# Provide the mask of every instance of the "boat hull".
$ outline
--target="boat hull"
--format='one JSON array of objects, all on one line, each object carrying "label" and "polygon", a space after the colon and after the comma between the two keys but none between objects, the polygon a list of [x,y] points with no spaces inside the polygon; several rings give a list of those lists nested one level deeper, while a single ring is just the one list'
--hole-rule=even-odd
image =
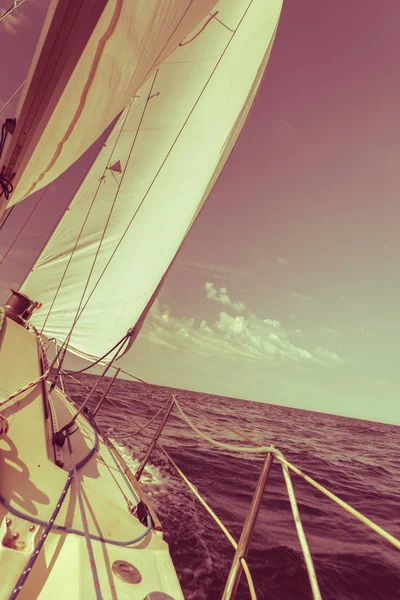
[{"label": "boat hull", "polygon": [[[0,413],[8,421],[8,432],[0,438],[0,600],[8,599],[32,555],[57,504],[61,502],[59,513],[18,596],[22,599],[96,599],[93,575],[78,494],[80,490],[102,596],[111,599],[144,598],[153,592],[160,592],[175,600],[182,599],[183,595],[159,523],[152,512],[141,521],[132,513],[143,498],[139,484],[133,489],[118,462],[119,457],[84,414],[80,414],[71,430],[72,460],[66,441],[62,447],[52,443],[54,434],[70,421],[78,409],[60,389],[50,390],[48,383],[40,382],[11,401],[3,403],[8,396],[42,374],[38,341],[34,334],[7,318],[1,334],[0,367],[1,394]],[[73,463],[77,465],[91,455],[78,471],[79,489],[73,477],[64,499],[62,493]],[[135,544],[128,542],[140,538]]]}]

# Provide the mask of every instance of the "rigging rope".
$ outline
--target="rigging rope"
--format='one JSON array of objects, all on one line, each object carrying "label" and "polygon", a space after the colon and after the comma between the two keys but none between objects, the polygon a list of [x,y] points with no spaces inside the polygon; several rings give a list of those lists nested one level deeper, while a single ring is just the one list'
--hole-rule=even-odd
[{"label": "rigging rope", "polygon": [[[326,488],[304,473],[294,465],[287,460],[281,452],[273,446],[267,447],[261,445],[247,436],[243,435],[237,431],[235,432],[245,440],[253,444],[258,447],[250,450],[254,451],[264,452],[269,451],[273,454],[275,458],[309,483],[318,490],[355,517],[381,536],[398,549],[400,550],[400,541],[381,527],[335,495]],[[191,428],[204,438],[215,446],[220,447],[221,443],[214,440],[202,434],[190,421],[186,414],[184,418]],[[226,445],[228,449],[240,451],[246,451],[246,449],[232,445]],[[175,397],[175,402],[183,417],[184,414]],[[225,427],[221,423],[220,426]]]},{"label": "rigging rope", "polygon": [[105,369],[101,375],[98,380],[89,393],[86,398],[70,421],[60,429],[59,433],[62,433],[72,426],[79,414],[83,411],[87,404],[89,400],[109,369],[114,361],[118,359],[119,353],[123,350],[124,344],[128,336],[124,336],[126,337],[119,341],[119,347],[116,352],[109,365]]},{"label": "rigging rope", "polygon": [[224,449],[229,450],[238,451],[248,453],[266,453],[270,452],[276,455],[276,453],[281,454],[273,445],[265,446],[261,446],[257,444],[257,447],[243,447],[231,444],[227,444],[222,442],[217,441],[203,433],[194,425],[183,411],[176,397],[175,396],[174,400],[177,407],[182,417],[189,426],[201,437],[213,445]]},{"label": "rigging rope", "polygon": [[[114,350],[124,341],[127,339],[128,334],[125,334],[109,351],[88,366],[79,370],[75,371],[65,371],[62,369],[65,373],[71,376],[73,375],[82,373],[89,370],[94,366],[102,361]],[[114,368],[118,368],[113,365],[109,364]],[[113,359],[113,363],[115,359]]]},{"label": "rigging rope", "polygon": [[[148,535],[152,528],[151,519],[148,514],[146,524],[144,531],[136,537],[127,541],[121,541],[103,537],[95,534],[90,534],[90,539],[107,544],[123,547],[133,546],[138,543]],[[12,514],[20,518],[37,525],[47,526],[48,522],[33,516],[17,509],[2,496],[0,494],[0,503]],[[88,462],[95,452],[97,452],[99,443],[97,430],[94,427],[95,444],[87,455],[79,463],[75,464],[78,471]],[[63,532],[78,535],[84,537],[85,533],[78,529],[53,523],[52,528]]]},{"label": "rigging rope", "polygon": [[[126,472],[122,469],[120,464],[114,454],[113,449],[110,445],[111,443],[101,431],[98,425],[93,417],[89,413],[89,419],[93,427],[101,437],[108,449],[109,453],[122,477],[129,488],[134,498],[137,506],[140,502],[140,498],[138,497],[137,493],[128,477],[127,478]],[[124,497],[127,502],[128,510],[132,513],[134,508],[135,508],[129,500],[127,500],[125,494]],[[150,514],[148,514],[150,521],[151,522]]]},{"label": "rigging rope", "polygon": [[[14,589],[9,598],[9,600],[15,600],[19,594],[35,563],[47,537],[51,529],[55,527],[54,522],[65,499],[68,490],[70,486],[73,475],[73,467],[71,466],[69,470],[67,479],[58,501],[48,522],[42,521],[38,524],[44,525],[45,528],[34,550],[16,584]],[[88,462],[97,448],[98,444],[98,438],[96,437],[95,445],[93,447],[85,457],[76,465],[76,469],[78,470]],[[0,501],[14,514],[19,513],[19,517],[22,513],[22,518],[26,518],[25,514],[13,509],[0,495]],[[28,516],[27,520],[31,520],[35,518]],[[39,522],[39,520],[35,520],[35,522]]]},{"label": "rigging rope", "polygon": [[48,364],[47,357],[44,346],[41,334],[36,328],[36,327],[24,320],[24,324],[33,330],[38,340],[43,353],[44,359],[47,366],[46,370],[37,378],[16,391],[0,402],[0,407],[6,403],[14,399],[23,393],[49,377],[50,374],[57,358],[57,356],[49,366]]},{"label": "rigging rope", "polygon": [[[127,541],[121,541],[103,537],[95,534],[90,534],[90,539],[107,544],[123,547],[133,546],[133,545],[137,544],[146,537],[152,528],[150,516],[147,521],[146,529],[137,537]],[[9,512],[18,517],[34,524],[46,526],[47,522],[17,509],[2,496],[0,494],[0,502]],[[53,529],[72,534],[78,535],[84,537],[84,531],[75,528],[54,524]]]},{"label": "rigging rope", "polygon": [[[214,520],[223,532],[236,551],[237,547],[237,543],[226,527],[200,494],[197,489],[184,474],[160,442],[157,442],[157,445],[171,463],[177,472],[195,496]],[[250,571],[246,561],[242,556],[241,561],[248,583],[251,599],[256,600],[256,594]]]},{"label": "rigging rope", "polygon": [[89,558],[95,590],[97,600],[102,600],[102,596],[101,592],[99,579],[94,556],[89,530],[88,522],[83,500],[81,487],[79,481],[78,475],[73,456],[73,452],[69,432],[66,432],[69,452],[70,454],[71,464],[70,471],[72,470],[74,477],[75,484],[81,515],[84,532]]},{"label": "rigging rope", "polygon": [[298,508],[295,494],[287,466],[285,464],[281,463],[282,468],[290,503],[303,555],[307,571],[314,600],[322,600],[317,578],[312,558],[302,524]]},{"label": "rigging rope", "polygon": [[[164,46],[161,48],[159,53],[152,65],[151,69],[149,69],[149,72],[153,71],[159,64],[158,62],[160,58],[163,54],[173,36],[180,26],[186,15],[193,3],[193,0],[190,0],[186,8],[178,22],[168,38],[165,42]],[[141,85],[145,82],[145,78],[137,89],[140,89]]]},{"label": "rigging rope", "polygon": [[190,43],[196,39],[206,28],[209,23],[214,19],[219,12],[219,11],[214,12],[216,13],[210,14],[210,16],[201,29],[193,36],[189,39],[185,41],[183,41],[179,43],[179,47],[182,47]]},{"label": "rigging rope", "polygon": [[[119,367],[121,372],[127,375],[135,380],[139,382],[148,385],[152,385],[148,382],[143,380],[136,376],[135,376],[132,374]],[[112,367],[116,369],[117,367],[114,366]]]},{"label": "rigging rope", "polygon": [[18,239],[27,224],[33,215],[46,193],[50,186],[46,186],[42,192],[39,198],[33,207],[31,211],[22,225],[6,251],[0,260],[0,266],[4,262],[15,243]]},{"label": "rigging rope", "polygon": [[22,88],[26,82],[26,80],[24,80],[11,96],[0,109],[0,113],[6,108],[18,93]]},{"label": "rigging rope", "polygon": [[45,525],[45,528],[34,551],[29,559],[12,592],[8,600],[15,600],[19,594],[34,565],[39,554],[59,512],[71,483],[73,473],[72,466],[68,472],[68,476],[60,497],[54,509],[50,519]]},{"label": "rigging rope", "polygon": [[380,535],[399,550],[400,550],[400,540],[396,538],[381,527],[335,495],[326,488],[304,473],[299,469],[284,458],[283,454],[276,455],[274,451],[275,458],[286,466],[329,498],[344,509],[347,512],[355,517],[362,522],[368,527]]},{"label": "rigging rope", "polygon": [[134,436],[140,433],[153,423],[153,422],[162,412],[170,401],[169,397],[167,400],[162,406],[148,422],[143,426],[138,429],[134,432],[130,432],[120,435],[118,435],[118,437],[123,439],[126,437],[130,436]]},{"label": "rigging rope", "polygon": [[39,377],[18,390],[10,395],[0,403],[0,407],[2,406],[6,403],[14,399],[18,396],[32,387],[36,385],[48,377],[49,373],[50,370],[48,370]]},{"label": "rigging rope", "polygon": [[13,4],[0,16],[0,22],[3,20],[23,4],[26,0],[20,0],[19,4],[18,2],[17,4],[17,0],[14,0]]},{"label": "rigging rope", "polygon": [[[59,359],[57,359],[57,373],[59,377],[60,382],[62,391],[65,393],[65,387],[62,373],[61,366]],[[55,340],[55,349],[56,355],[58,358],[57,344],[57,340]]]},{"label": "rigging rope", "polygon": [[[118,434],[118,439],[124,439],[125,437],[137,435],[137,434],[141,433],[145,436],[151,439],[151,435],[144,431],[155,419],[162,412],[166,406],[170,401],[170,396],[153,417],[151,420],[147,422],[144,426],[140,426],[130,415],[129,419],[138,427],[137,431],[124,434]],[[66,376],[70,376],[75,382],[79,384],[85,389],[89,391],[92,389],[87,386],[80,381],[75,378],[66,371],[62,371]],[[108,396],[108,400],[115,408],[120,409],[120,406],[114,403],[112,399]],[[142,398],[140,399],[148,408],[152,408],[148,403],[144,402]],[[126,374],[130,375],[130,374],[124,371]],[[131,377],[135,378],[132,374]]]},{"label": "rigging rope", "polygon": [[[118,434],[118,438],[123,438],[136,435],[139,433],[141,433],[147,437],[151,438],[151,435],[144,431],[161,412],[170,401],[170,398],[168,398],[161,408],[151,420],[142,427],[130,416],[130,420],[138,427],[137,431],[126,434],[128,435],[122,434]],[[87,386],[80,381],[75,378],[66,371],[62,370],[62,373],[66,375],[71,377],[75,382],[79,384],[85,389],[89,391],[92,389]],[[115,408],[120,409],[120,408],[109,396],[107,399]],[[145,403],[148,407],[150,406],[146,403]]]}]

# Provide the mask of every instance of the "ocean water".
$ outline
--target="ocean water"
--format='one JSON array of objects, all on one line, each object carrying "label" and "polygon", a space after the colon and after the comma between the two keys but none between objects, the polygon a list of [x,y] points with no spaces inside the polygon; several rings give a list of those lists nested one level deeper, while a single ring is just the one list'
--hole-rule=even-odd
[{"label": "ocean water", "polygon": [[[400,459],[398,427],[264,404],[154,386],[117,379],[97,418],[100,428],[113,439],[131,467],[137,467],[149,442],[143,432],[136,433],[175,391],[195,424],[207,435],[223,442],[242,444],[225,426],[236,428],[263,444],[273,443],[291,462],[395,536],[400,538]],[[322,596],[326,600],[394,600],[400,597],[400,551],[362,524],[299,477],[293,474],[292,479],[304,528],[313,558]],[[226,538],[180,478],[159,449],[155,450],[140,480],[160,518],[186,600],[220,600],[234,552]],[[263,461],[262,457],[218,449],[195,435],[174,408],[160,440],[182,470],[196,487],[237,540],[247,513]],[[248,557],[248,561],[259,600],[308,600],[312,598],[280,465],[276,460],[272,466]],[[84,397],[84,388],[68,378],[68,391],[77,402]],[[243,574],[237,598],[247,600],[249,595]],[[92,385],[96,377],[83,374],[77,376],[84,385]],[[152,435],[159,421],[158,417],[144,432]]]}]

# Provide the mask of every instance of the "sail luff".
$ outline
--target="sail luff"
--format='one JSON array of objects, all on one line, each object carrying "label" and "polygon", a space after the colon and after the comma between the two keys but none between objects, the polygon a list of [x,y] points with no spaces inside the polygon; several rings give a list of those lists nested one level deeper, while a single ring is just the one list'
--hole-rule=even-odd
[{"label": "sail luff", "polygon": [[[54,303],[44,329],[46,335],[63,340],[69,332],[86,287],[78,321],[71,339],[70,350],[84,357],[98,357],[130,328],[140,321],[154,299],[154,293],[168,270],[222,169],[244,124],[258,88],[268,59],[281,8],[281,0],[271,0],[266,7],[264,0],[253,0],[242,24],[238,26],[249,4],[244,0],[233,5],[227,0],[222,0],[217,4],[219,22],[212,18],[206,27],[201,22],[189,38],[191,42],[180,47],[159,66],[154,89],[150,78],[139,90],[125,123],[116,127],[111,137],[119,140],[112,155],[97,161],[72,203],[61,226],[56,229],[50,243],[25,283],[23,291],[43,303],[45,311],[52,303],[55,286],[63,276],[62,292]],[[103,181],[93,209],[86,218],[99,180]],[[73,251],[76,235],[84,222],[84,229],[77,248]],[[35,323],[39,328],[45,321],[39,310],[35,317]],[[121,173],[109,169],[118,161],[122,165]],[[85,283],[88,272],[91,276],[87,288]]]}]

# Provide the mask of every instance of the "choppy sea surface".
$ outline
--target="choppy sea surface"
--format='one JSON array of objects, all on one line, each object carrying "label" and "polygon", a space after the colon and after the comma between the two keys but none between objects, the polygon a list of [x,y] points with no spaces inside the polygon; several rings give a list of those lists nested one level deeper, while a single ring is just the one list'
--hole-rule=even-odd
[{"label": "choppy sea surface", "polygon": [[[273,443],[295,465],[395,536],[400,538],[400,459],[398,427],[277,406],[146,385],[126,380],[116,380],[96,419],[100,426],[117,444],[125,459],[133,469],[137,467],[150,439],[143,434],[153,434],[160,416],[144,432],[136,433],[175,392],[197,427],[209,436],[223,442],[243,444],[227,427],[235,428],[263,444]],[[292,479],[304,528],[313,557],[323,600],[394,600],[400,597],[400,552],[299,477],[293,474]],[[186,600],[220,600],[234,552],[230,544],[160,451],[156,448],[140,481],[160,517]],[[238,540],[263,462],[263,457],[222,450],[197,437],[182,420],[175,409],[168,420],[160,441],[234,536]],[[259,600],[308,600],[312,597],[280,465],[275,460],[271,470],[248,558]],[[82,387],[67,377],[69,394],[76,400],[83,399],[85,392]],[[243,577],[236,598],[246,600],[250,597]],[[96,377],[83,374],[77,376],[83,384],[92,386]]]}]

